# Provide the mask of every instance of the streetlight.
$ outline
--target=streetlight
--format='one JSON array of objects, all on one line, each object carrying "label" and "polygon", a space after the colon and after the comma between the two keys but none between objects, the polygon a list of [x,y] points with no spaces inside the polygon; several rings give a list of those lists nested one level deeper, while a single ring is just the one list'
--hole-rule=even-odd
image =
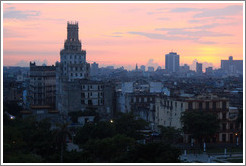
[{"label": "streetlight", "polygon": [[236,144],[238,147],[238,133],[235,133],[236,139]]},{"label": "streetlight", "polygon": [[115,122],[111,119],[110,122],[111,123]]}]

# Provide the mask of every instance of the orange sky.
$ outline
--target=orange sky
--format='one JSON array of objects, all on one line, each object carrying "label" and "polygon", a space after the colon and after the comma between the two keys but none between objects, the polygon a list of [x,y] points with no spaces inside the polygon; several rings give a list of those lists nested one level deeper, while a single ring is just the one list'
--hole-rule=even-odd
[{"label": "orange sky", "polygon": [[164,55],[172,51],[177,52],[180,56],[180,64],[188,63],[190,66],[195,58],[200,62],[212,63],[215,68],[220,67],[220,59],[227,59],[231,55],[236,59],[243,59],[243,3],[89,3],[3,3],[3,66],[28,66],[30,61],[44,62],[50,65],[60,60],[59,52],[63,47],[64,40],[66,39],[66,29],[67,21],[79,21],[79,38],[81,39],[83,49],[87,50],[87,62],[97,62],[101,66],[113,65],[118,66],[123,66],[128,69],[132,69],[136,64],[141,65],[148,65],[164,67],[165,61]]}]

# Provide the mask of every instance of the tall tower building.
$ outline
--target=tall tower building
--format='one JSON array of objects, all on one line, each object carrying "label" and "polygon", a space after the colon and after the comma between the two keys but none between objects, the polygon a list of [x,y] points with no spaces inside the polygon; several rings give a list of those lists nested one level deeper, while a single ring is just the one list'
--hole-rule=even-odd
[{"label": "tall tower building", "polygon": [[79,28],[77,22],[73,23],[67,22],[67,38],[64,44],[64,48],[60,52],[60,62],[56,62],[56,93],[56,105],[57,109],[61,112],[77,111],[80,110],[80,105],[74,103],[80,102],[80,97],[76,96],[82,94],[78,94],[78,82],[83,79],[88,79],[89,77],[90,64],[86,62],[86,51],[82,49],[81,41],[79,39],[79,34],[78,32]]},{"label": "tall tower building", "polygon": [[174,72],[178,72],[179,70],[180,65],[179,62],[179,56],[178,54],[174,52],[170,52],[170,53],[165,55],[165,69],[170,73]]},{"label": "tall tower building", "polygon": [[202,64],[203,63],[200,63],[196,62],[196,71],[198,74],[202,74],[203,73]]},{"label": "tall tower building", "polygon": [[78,27],[78,23],[69,23],[68,21],[67,26],[67,38],[64,44],[64,48],[60,52],[60,63],[58,64],[58,68],[60,75],[61,78],[64,78],[70,80],[68,81],[72,81],[75,79],[89,78],[89,72],[90,66],[86,61],[86,51],[82,49],[81,41],[79,40],[78,35],[79,37],[78,32],[79,28]]},{"label": "tall tower building", "polygon": [[[60,52],[60,62],[56,62],[56,109],[63,115],[67,115],[69,112],[86,111],[84,110],[91,111],[89,110],[98,111],[99,115],[105,118],[105,116],[109,113],[113,111],[113,87],[101,81],[91,80],[89,78],[90,68],[90,64],[86,62],[86,51],[82,49],[81,43],[79,39],[78,30],[78,23],[71,23],[67,22],[67,38],[64,44],[64,48]],[[92,67],[92,72],[96,73],[98,69],[98,64],[93,62]]]}]

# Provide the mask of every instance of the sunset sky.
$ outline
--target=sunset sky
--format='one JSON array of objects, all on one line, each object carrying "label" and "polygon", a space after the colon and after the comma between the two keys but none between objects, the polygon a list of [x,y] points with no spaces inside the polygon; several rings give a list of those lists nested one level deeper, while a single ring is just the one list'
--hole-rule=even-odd
[{"label": "sunset sky", "polygon": [[28,66],[30,61],[35,61],[41,64],[45,62],[49,65],[55,64],[56,61],[60,61],[60,57],[59,53],[63,46],[67,30],[67,21],[79,21],[79,37],[82,42],[82,48],[87,51],[87,61],[91,63],[95,62],[99,63],[99,67],[113,65],[118,67],[123,66],[128,69],[132,69],[137,64],[157,67],[158,65],[164,68],[165,60],[165,55],[171,51],[177,52],[180,56],[180,64],[186,64],[191,65],[195,59],[200,62],[212,63],[214,68],[220,68],[220,59],[227,59],[232,56],[236,59],[243,59],[243,2],[239,3],[3,3],[3,66]]}]

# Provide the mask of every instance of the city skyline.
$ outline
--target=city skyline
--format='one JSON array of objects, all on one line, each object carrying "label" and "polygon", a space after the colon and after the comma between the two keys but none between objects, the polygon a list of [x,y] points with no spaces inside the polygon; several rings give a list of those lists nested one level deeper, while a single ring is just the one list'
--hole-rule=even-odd
[{"label": "city skyline", "polygon": [[63,47],[63,43],[66,38],[66,25],[67,21],[75,20],[79,22],[79,38],[82,43],[82,48],[87,51],[87,60],[91,63],[95,62],[99,63],[100,67],[105,66],[113,65],[117,67],[123,66],[127,69],[134,69],[136,64],[155,67],[160,66],[163,68],[165,63],[165,55],[172,51],[177,52],[180,56],[180,65],[186,64],[191,65],[195,59],[200,63],[212,63],[214,68],[220,68],[220,60],[226,60],[230,55],[237,59],[243,59],[243,3],[149,3],[145,4],[141,3],[109,3],[99,3],[60,4],[3,3],[3,66],[28,66],[30,61],[46,62],[49,66],[59,60],[59,55],[60,51]]}]

